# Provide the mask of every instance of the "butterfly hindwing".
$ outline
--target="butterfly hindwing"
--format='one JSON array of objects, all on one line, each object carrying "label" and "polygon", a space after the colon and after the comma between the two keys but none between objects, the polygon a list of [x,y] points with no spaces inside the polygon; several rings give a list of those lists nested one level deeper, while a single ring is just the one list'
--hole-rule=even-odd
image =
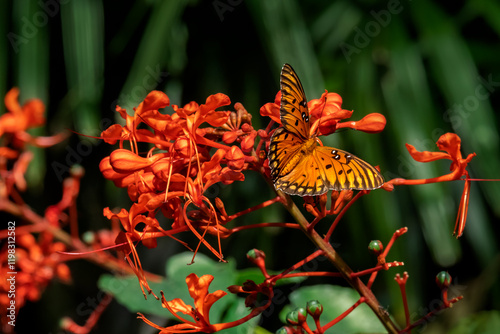
[{"label": "butterfly hindwing", "polygon": [[384,182],[383,178],[378,170],[363,160],[345,151],[331,147],[321,146],[317,146],[313,153],[319,165],[322,169],[322,174],[329,189],[337,191],[348,189],[365,190],[371,190],[381,187]]},{"label": "butterfly hindwing", "polygon": [[268,157],[271,170],[271,178],[276,181],[282,175],[286,175],[294,168],[295,168],[298,162],[298,152],[303,142],[301,138],[290,132],[287,132],[282,126],[281,128],[276,129],[271,139]]},{"label": "butterfly hindwing", "polygon": [[293,69],[289,64],[285,64],[282,69],[280,78],[281,100],[280,116],[283,127],[288,131],[293,133],[301,138],[305,140],[309,138],[309,132],[310,128],[309,119],[309,112],[307,104],[307,100],[301,83],[297,75]]},{"label": "butterfly hindwing", "polygon": [[[288,146],[294,150],[292,154],[284,153],[285,147],[289,144],[284,141],[278,141],[275,147],[278,152],[282,153],[284,159],[279,161],[287,161],[282,164],[277,163],[273,179],[276,188],[293,195],[308,196],[313,196],[320,195],[330,190],[339,191],[348,189],[365,190],[370,190],[378,188],[384,183],[383,179],[379,172],[371,165],[359,158],[345,151],[334,148],[322,146],[317,146],[309,155],[302,152],[303,145],[299,147]],[[280,131],[278,138],[286,135],[286,131]]]},{"label": "butterfly hindwing", "polygon": [[275,181],[275,187],[288,194],[303,196],[313,196],[322,194],[328,191],[329,187],[324,178],[322,173],[322,169],[318,162],[312,154],[307,155],[301,155],[296,166],[288,174],[278,177]]}]

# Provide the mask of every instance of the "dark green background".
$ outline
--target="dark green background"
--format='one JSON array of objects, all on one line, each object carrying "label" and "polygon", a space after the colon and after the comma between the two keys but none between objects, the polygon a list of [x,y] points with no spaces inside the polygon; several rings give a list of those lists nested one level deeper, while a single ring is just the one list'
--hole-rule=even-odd
[{"label": "dark green background", "polygon": [[[326,90],[341,94],[344,108],[354,110],[354,121],[375,111],[387,117],[387,127],[381,135],[346,131],[324,138],[324,143],[345,149],[380,167],[385,177],[426,178],[448,173],[448,160],[426,164],[414,163],[404,147],[408,142],[420,150],[437,150],[434,143],[443,132],[456,132],[462,139],[462,153],[477,152],[469,168],[472,178],[500,178],[498,119],[500,76],[500,5],[494,0],[458,1],[443,6],[428,0],[408,1],[244,1],[240,0],[178,1],[42,1],[18,0],[1,2],[0,96],[14,86],[20,87],[22,100],[38,97],[46,103],[48,124],[34,133],[50,135],[67,128],[94,136],[116,119],[114,107],[117,103],[131,112],[150,89],[165,90],[173,103],[182,105],[194,100],[202,104],[210,94],[225,92],[233,103],[241,101],[252,115],[255,129],[268,124],[258,115],[262,104],[273,101],[279,86],[279,72],[284,62],[290,63],[299,74],[309,99],[317,98]],[[499,307],[498,271],[500,260],[497,247],[500,182],[473,182],[466,233],[459,241],[451,235],[464,182],[449,183],[397,188],[395,192],[375,191],[355,204],[334,234],[333,242],[354,270],[363,270],[375,262],[365,249],[371,239],[381,239],[385,244],[395,230],[406,225],[410,231],[397,242],[389,259],[404,261],[406,267],[381,274],[373,287],[379,299],[402,325],[404,317],[399,290],[393,279],[395,272],[409,271],[408,287],[411,313],[422,316],[440,294],[433,280],[438,271],[448,270],[454,279],[456,291],[466,299],[428,324],[426,333],[441,333],[456,325],[459,319]],[[25,199],[41,213],[45,207],[58,201],[65,170],[53,167],[78,162],[87,169],[78,203],[81,232],[109,227],[109,223],[102,215],[102,207],[129,207],[125,190],[118,190],[102,179],[97,164],[112,149],[103,143],[74,135],[66,142],[37,155],[29,171],[30,187]],[[52,283],[39,303],[29,303],[18,316],[18,333],[34,329],[41,333],[57,331],[57,320],[66,314],[82,324],[86,317],[77,315],[77,306],[99,293],[95,283],[102,270],[80,260],[70,264],[74,274],[75,286]],[[243,256],[253,246],[265,250],[271,269],[282,269],[314,251],[308,240],[297,231],[244,232],[224,242],[224,255],[235,257],[239,268],[248,266]],[[274,196],[259,176],[247,172],[247,182],[213,190],[224,200],[229,214]],[[114,302],[98,324],[97,332],[134,332],[145,325]],[[164,238],[157,249],[142,253],[144,267],[160,274],[169,255],[183,249]],[[272,207],[234,223],[243,224],[291,220],[280,207]],[[274,332],[280,325],[271,321],[263,326]],[[319,224],[319,231],[326,228],[327,222]],[[194,246],[196,239],[185,237]]]}]

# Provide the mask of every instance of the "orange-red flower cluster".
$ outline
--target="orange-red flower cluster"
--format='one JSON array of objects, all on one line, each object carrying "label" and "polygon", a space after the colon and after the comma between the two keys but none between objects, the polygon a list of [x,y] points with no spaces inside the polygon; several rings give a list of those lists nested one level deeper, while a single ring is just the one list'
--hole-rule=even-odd
[{"label": "orange-red flower cluster", "polygon": [[[55,240],[53,235],[46,230],[49,225],[58,226],[60,216],[63,210],[68,208],[74,197],[64,199],[58,204],[49,209],[45,220],[34,213],[23,201],[20,193],[25,191],[28,186],[24,176],[34,155],[29,149],[29,145],[40,147],[47,147],[59,143],[66,136],[61,134],[50,137],[33,137],[26,131],[32,128],[42,126],[45,122],[44,114],[45,106],[39,99],[32,99],[21,106],[18,101],[19,89],[13,88],[6,94],[5,101],[7,112],[0,116],[0,209],[12,215],[21,217],[20,222],[13,220],[9,223],[9,229],[0,231],[1,238],[8,241],[0,251],[0,277],[5,278],[15,277],[13,281],[4,279],[0,282],[0,311],[2,326],[9,320],[5,313],[8,307],[15,301],[15,310],[18,311],[28,301],[35,301],[39,299],[43,291],[52,279],[57,278],[65,282],[71,281],[69,269],[58,252],[65,250],[65,245]],[[24,219],[34,223],[35,219],[39,224],[23,225]],[[64,193],[68,194],[70,186],[66,183]],[[4,326],[3,330],[7,332],[11,330],[12,326]],[[37,238],[30,232],[38,232]]]},{"label": "orange-red flower cluster", "polygon": [[[210,95],[204,104],[193,102],[187,104],[183,107],[173,105],[171,113],[162,113],[158,110],[169,106],[170,102],[166,94],[153,90],[135,110],[133,117],[117,105],[117,110],[125,121],[125,126],[114,124],[102,133],[102,138],[111,145],[119,141],[120,147],[100,162],[100,170],[107,179],[111,180],[119,187],[126,187],[130,198],[134,202],[129,210],[123,209],[118,213],[113,213],[108,207],[103,211],[106,217],[119,219],[125,231],[118,236],[116,243],[122,245],[127,244],[126,253],[132,252],[138,276],[141,276],[140,262],[135,252],[135,243],[140,241],[148,247],[156,247],[156,237],[173,235],[185,231],[190,230],[217,256],[222,260],[222,254],[207,243],[198,230],[213,233],[219,233],[224,217],[216,210],[207,194],[208,189],[218,183],[228,184],[245,179],[243,171],[249,169],[259,169],[264,161],[258,158],[253,145],[258,132],[253,129],[250,116],[241,104],[235,104],[236,111],[220,111],[216,109],[230,104],[229,98],[223,94]],[[155,216],[158,211],[172,221],[168,227],[162,227]],[[140,151],[141,143],[148,143],[152,145],[144,155]],[[130,142],[129,148],[124,148],[124,141]],[[140,283],[147,287],[145,280]]]}]

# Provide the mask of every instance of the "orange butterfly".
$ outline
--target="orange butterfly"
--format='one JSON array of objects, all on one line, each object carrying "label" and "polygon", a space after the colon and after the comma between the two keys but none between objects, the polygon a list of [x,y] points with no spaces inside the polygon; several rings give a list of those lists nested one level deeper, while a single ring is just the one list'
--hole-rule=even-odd
[{"label": "orange butterfly", "polygon": [[309,111],[305,94],[298,76],[289,64],[285,64],[282,69],[280,78],[281,100],[280,116],[283,127],[278,128],[272,136],[268,155],[274,187],[288,194],[303,196],[313,196],[322,194],[331,189],[337,191],[348,189],[365,190],[371,190],[381,187],[384,181],[380,173],[371,165],[359,158],[345,151],[330,147],[323,146],[315,135],[310,133],[310,126]]}]

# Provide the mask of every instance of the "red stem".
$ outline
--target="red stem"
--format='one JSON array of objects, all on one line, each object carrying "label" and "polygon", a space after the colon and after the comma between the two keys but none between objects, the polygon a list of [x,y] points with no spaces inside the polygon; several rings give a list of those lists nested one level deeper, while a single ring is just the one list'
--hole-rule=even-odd
[{"label": "red stem", "polygon": [[324,254],[325,253],[321,250],[317,250],[311,254],[304,259],[298,262],[291,267],[284,271],[280,274],[273,277],[272,280],[275,281],[282,278],[285,275],[309,262],[319,256]]},{"label": "red stem", "polygon": [[357,307],[362,303],[365,302],[366,298],[364,297],[360,297],[360,299],[348,309],[345,311],[340,315],[321,328],[322,331],[325,331],[333,326],[343,319],[349,314]]},{"label": "red stem", "polygon": [[329,240],[333,232],[340,220],[348,209],[352,206],[356,200],[364,194],[364,192],[360,191],[346,204],[340,213],[339,213],[334,221],[330,227],[327,233],[324,238],[325,242]]},{"label": "red stem", "polygon": [[243,215],[257,210],[271,205],[279,201],[281,197],[277,196],[275,198],[270,200],[264,201],[264,202],[250,208],[244,210],[232,215],[227,218],[227,222],[228,222],[239,217]]}]

